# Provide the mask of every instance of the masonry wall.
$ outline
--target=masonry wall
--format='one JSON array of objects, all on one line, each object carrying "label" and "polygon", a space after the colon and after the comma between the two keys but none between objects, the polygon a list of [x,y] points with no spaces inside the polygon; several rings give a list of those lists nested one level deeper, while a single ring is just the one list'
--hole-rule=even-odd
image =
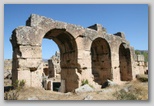
[{"label": "masonry wall", "polygon": [[[26,22],[26,26],[16,28],[13,32],[11,39],[13,50],[13,70],[12,68],[13,76],[13,81],[22,79],[26,80],[26,86],[41,87],[42,75],[43,71],[42,60],[42,51],[41,47],[42,39],[45,38],[54,40],[60,48],[60,52],[61,62],[60,64],[61,68],[61,79],[65,84],[65,92],[72,91],[80,86],[83,80],[87,79],[93,86],[97,88],[101,84],[108,78],[113,81],[117,82],[121,81],[120,77],[120,69],[119,52],[120,44],[124,44],[125,49],[132,50],[129,55],[130,55],[130,70],[133,71],[133,65],[132,53],[134,52],[131,48],[128,41],[126,41],[124,34],[120,32],[115,34],[108,34],[105,29],[105,28],[98,24],[93,25],[88,28],[84,28],[80,26],[75,25],[57,21],[38,15],[32,14]],[[92,59],[95,55],[97,58],[105,58],[105,54],[101,57],[97,56],[97,53],[105,53],[109,54],[109,55],[102,65],[97,61],[100,67],[96,67],[94,61],[93,63]],[[95,50],[96,53],[93,57],[92,50],[93,46],[92,45],[97,38],[102,39],[107,42],[98,48],[103,51]],[[98,70],[100,82],[95,81],[95,77],[93,73],[94,69]],[[97,41],[95,45],[99,45]],[[109,49],[102,49],[107,47]],[[108,50],[106,53],[104,50]],[[100,66],[104,65],[104,67]],[[136,74],[132,74],[133,76]],[[105,76],[108,75],[108,77]]]}]

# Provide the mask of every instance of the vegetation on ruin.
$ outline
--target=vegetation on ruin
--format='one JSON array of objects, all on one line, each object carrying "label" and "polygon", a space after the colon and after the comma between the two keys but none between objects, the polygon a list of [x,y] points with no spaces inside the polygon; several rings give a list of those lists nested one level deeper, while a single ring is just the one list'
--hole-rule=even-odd
[{"label": "vegetation on ruin", "polygon": [[87,80],[82,80],[81,82],[81,86],[88,84],[89,84],[88,80],[86,79]]},{"label": "vegetation on ruin", "polygon": [[34,99],[32,98],[39,100],[84,100],[88,95],[94,98],[91,99],[94,100],[148,100],[148,82],[141,82],[137,80],[135,81],[127,82],[123,84],[115,86],[110,86],[106,88],[100,89],[96,89],[96,91],[91,92],[87,92],[77,93],[77,94],[72,92],[64,93],[58,92],[54,92],[49,90],[45,90],[37,88],[23,88],[19,93],[18,101],[19,100],[25,100]]},{"label": "vegetation on ruin", "polygon": [[13,88],[15,89],[11,90],[7,91],[9,92],[5,92],[4,96],[4,100],[17,100],[18,99],[20,90],[24,88],[26,81],[24,80],[16,80],[14,84],[13,82]]}]

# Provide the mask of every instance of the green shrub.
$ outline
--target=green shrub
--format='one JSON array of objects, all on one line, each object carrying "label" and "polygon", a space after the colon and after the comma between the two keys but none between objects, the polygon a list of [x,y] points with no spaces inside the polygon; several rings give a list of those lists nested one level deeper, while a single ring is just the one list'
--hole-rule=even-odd
[{"label": "green shrub", "polygon": [[94,87],[90,84],[89,83],[87,79],[86,80],[82,80],[81,82],[81,86],[88,84],[89,86],[93,88]]},{"label": "green shrub", "polygon": [[25,85],[25,80],[21,80],[19,83],[19,87],[23,88]]},{"label": "green shrub", "polygon": [[14,89],[20,90],[20,89],[24,87],[26,82],[24,81],[26,80],[20,80],[22,81],[16,80],[14,84],[13,85]]},{"label": "green shrub", "polygon": [[16,80],[13,84],[14,89],[18,88],[19,82],[19,80]]},{"label": "green shrub", "polygon": [[26,80],[23,80],[19,81],[21,80],[16,80],[15,83],[13,83],[14,90],[10,90],[9,92],[5,92],[4,99],[7,100],[17,100],[17,99],[19,95],[19,91],[24,87],[26,82],[24,81]]},{"label": "green shrub", "polygon": [[81,86],[88,84],[89,84],[89,83],[87,79],[86,80],[82,80],[82,81],[81,84],[82,82]]}]

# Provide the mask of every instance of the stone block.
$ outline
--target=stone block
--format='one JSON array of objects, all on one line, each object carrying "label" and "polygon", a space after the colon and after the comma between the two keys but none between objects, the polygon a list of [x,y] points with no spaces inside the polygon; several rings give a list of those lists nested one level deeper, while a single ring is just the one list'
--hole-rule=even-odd
[{"label": "stone block", "polygon": [[18,71],[18,80],[25,80],[25,86],[31,87],[29,86],[31,86],[31,76],[30,71]]},{"label": "stone block", "polygon": [[78,49],[83,50],[90,50],[92,41],[87,37],[85,36],[87,35],[79,35],[76,39]]},{"label": "stone block", "polygon": [[113,35],[118,36],[124,39],[125,39],[125,37],[124,33],[120,32],[118,32]]},{"label": "stone block", "polygon": [[87,84],[85,85],[84,85],[76,89],[75,90],[76,94],[77,93],[90,92],[93,92],[95,90]]},{"label": "stone block", "polygon": [[145,62],[144,61],[144,55],[137,55],[137,61]]},{"label": "stone block", "polygon": [[65,91],[65,80],[61,80],[61,85],[59,91],[64,93]]},{"label": "stone block", "polygon": [[21,53],[21,57],[24,58],[36,58],[34,59],[39,58],[41,59],[42,57],[42,50],[40,46],[19,46],[19,49]]},{"label": "stone block", "polygon": [[20,45],[41,45],[43,33],[43,31],[34,27],[25,26],[23,27],[19,27],[14,30],[12,36],[15,36],[17,41],[16,43]]},{"label": "stone block", "polygon": [[38,68],[39,66],[40,64],[41,66],[42,60],[43,59],[18,59],[18,63],[20,68],[25,68],[23,67],[30,68]]},{"label": "stone block", "polygon": [[31,85],[32,87],[41,88],[42,86],[42,74],[38,72],[40,71],[38,70],[34,71],[30,71]]}]

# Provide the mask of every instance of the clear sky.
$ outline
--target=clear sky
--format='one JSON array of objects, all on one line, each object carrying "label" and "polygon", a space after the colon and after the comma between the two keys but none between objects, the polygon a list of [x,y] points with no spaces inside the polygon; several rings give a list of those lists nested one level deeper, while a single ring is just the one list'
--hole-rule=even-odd
[{"label": "clear sky", "polygon": [[[25,26],[26,21],[30,15],[31,14],[36,14],[44,16],[48,18],[51,18],[55,20],[61,21],[86,27],[90,26],[96,23],[98,23],[105,27],[107,29],[107,33],[112,34],[116,33],[117,32],[122,32],[124,33],[126,38],[130,43],[130,45],[134,47],[134,49],[144,50],[148,50],[148,5],[144,4],[66,4],[14,4],[5,4],[4,7],[4,59],[11,59],[12,57],[12,46],[9,40],[14,29],[19,26]],[[50,58],[54,53],[55,55],[55,51],[59,50],[58,46],[53,41],[44,39],[42,43],[42,53],[44,60]]]}]

